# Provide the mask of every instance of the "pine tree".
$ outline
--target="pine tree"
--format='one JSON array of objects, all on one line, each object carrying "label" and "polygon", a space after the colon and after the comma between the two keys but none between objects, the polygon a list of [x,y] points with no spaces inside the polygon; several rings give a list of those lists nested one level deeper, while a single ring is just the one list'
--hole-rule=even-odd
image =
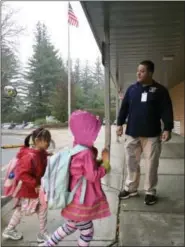
[{"label": "pine tree", "polygon": [[17,82],[20,76],[20,66],[18,57],[16,53],[17,44],[16,41],[19,36],[23,30],[23,28],[17,24],[15,20],[15,15],[19,12],[9,7],[5,1],[1,1],[1,21],[0,25],[1,29],[1,71],[1,112],[2,122],[8,121],[12,121],[15,114],[17,114],[16,107],[16,98],[6,98],[4,92],[4,87],[8,85],[13,85],[11,86],[17,87]]},{"label": "pine tree", "polygon": [[74,84],[78,84],[78,86],[80,82],[81,70],[80,72],[81,66],[80,65],[80,61],[78,58],[75,62],[73,74],[73,78]]},{"label": "pine tree", "polygon": [[19,70],[19,64],[16,56],[10,48],[3,45],[1,48],[1,93],[2,99],[1,104],[2,122],[9,121],[11,121],[12,115],[10,117],[10,113],[13,113],[15,111],[16,99],[14,98],[6,98],[4,94],[4,87],[8,85],[12,85],[12,86],[16,87],[16,82],[18,78]]},{"label": "pine tree", "polygon": [[104,83],[104,77],[103,68],[101,62],[100,57],[97,57],[95,64],[94,72],[93,75],[95,83],[96,84],[98,84],[100,88],[102,88]]},{"label": "pine tree", "polygon": [[80,67],[80,73],[79,70],[79,61],[76,61],[75,67],[74,74],[76,78],[76,81],[79,81],[78,84],[75,84],[75,92],[76,104],[76,108],[85,109],[102,109],[104,106],[104,99],[103,82],[104,78],[103,75],[103,71],[101,65],[100,59],[98,57],[97,60],[94,66],[90,66],[87,60],[85,66],[82,70]]},{"label": "pine tree", "polygon": [[67,112],[68,102],[67,85],[67,83],[61,84],[63,83],[59,83],[56,88],[58,89],[54,91],[53,91],[51,95],[49,100],[50,102],[50,107],[52,115],[57,119],[64,123],[65,121],[66,123],[68,116],[67,117],[68,110]]},{"label": "pine tree", "polygon": [[25,78],[32,82],[29,86],[30,110],[35,118],[45,118],[45,116],[51,114],[51,108],[49,100],[48,100],[54,91],[55,92],[57,89],[57,85],[64,82],[66,78],[66,71],[62,59],[58,56],[58,52],[51,43],[45,24],[38,22],[36,27],[35,38],[35,43],[33,47],[33,56],[29,60],[28,65],[28,69],[27,74]]}]

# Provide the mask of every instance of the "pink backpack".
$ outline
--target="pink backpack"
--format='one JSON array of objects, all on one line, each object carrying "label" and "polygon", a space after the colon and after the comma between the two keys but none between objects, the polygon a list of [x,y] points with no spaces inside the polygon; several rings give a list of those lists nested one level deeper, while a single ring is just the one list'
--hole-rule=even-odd
[{"label": "pink backpack", "polygon": [[[9,196],[14,197],[16,196],[22,185],[22,181],[18,181],[16,180],[15,171],[16,167],[18,164],[19,163],[19,159],[16,157],[12,159],[11,159],[8,165],[8,166],[6,174],[3,188],[3,192],[4,196],[9,197]],[[31,153],[28,155],[32,155],[33,157],[34,153],[33,156]]]},{"label": "pink backpack", "polygon": [[[4,195],[6,196],[10,196],[14,197],[17,193],[21,184],[21,183],[17,183],[16,179],[15,178],[15,169],[18,163],[18,159],[16,158],[14,158],[9,162],[6,174],[5,179],[3,190]],[[19,186],[17,185],[19,184]]]}]

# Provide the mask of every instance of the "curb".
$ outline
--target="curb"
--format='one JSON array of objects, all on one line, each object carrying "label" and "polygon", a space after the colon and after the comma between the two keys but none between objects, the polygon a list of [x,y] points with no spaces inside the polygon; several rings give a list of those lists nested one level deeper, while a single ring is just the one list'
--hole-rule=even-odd
[{"label": "curb", "polygon": [[[1,129],[1,135],[27,135],[31,133],[31,132],[35,130],[36,129],[31,129],[24,131],[26,130],[17,130],[19,131],[13,130],[5,130]],[[50,131],[55,130],[55,131],[57,130],[61,131],[59,130],[65,130],[68,128],[46,128]]]},{"label": "curb", "polygon": [[[7,224],[7,220],[5,219],[9,218],[8,219],[10,218],[10,214],[12,214],[13,207],[13,203],[12,198],[9,198],[8,202],[6,202],[6,204],[2,206],[1,207],[1,230],[5,228]],[[10,244],[9,245],[10,247]]]},{"label": "curb", "polygon": [[12,199],[11,197],[2,197],[1,195],[1,207],[2,209],[5,205],[6,207],[6,204],[10,202]]},{"label": "curb", "polygon": [[10,132],[1,132],[1,135],[20,135],[24,136],[30,134],[28,133],[22,133],[14,132],[16,133]]},{"label": "curb", "polygon": [[[2,130],[1,135],[18,135],[23,136],[28,135],[33,131],[31,130],[28,132],[5,132],[3,131]],[[49,129],[49,131],[56,130],[65,130],[63,129]]]}]

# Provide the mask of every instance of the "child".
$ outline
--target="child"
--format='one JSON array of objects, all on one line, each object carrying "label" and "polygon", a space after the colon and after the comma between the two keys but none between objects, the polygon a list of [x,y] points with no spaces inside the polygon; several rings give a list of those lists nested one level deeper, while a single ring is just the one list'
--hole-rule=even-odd
[{"label": "child", "polygon": [[101,126],[100,120],[93,115],[85,111],[76,111],[71,115],[70,122],[70,128],[74,137],[74,146],[78,144],[88,147],[89,148],[85,150],[72,157],[70,168],[70,190],[72,190],[80,178],[83,176],[87,179],[87,186],[84,203],[80,205],[79,200],[81,192],[81,185],[78,189],[74,197],[72,202],[65,208],[61,211],[62,216],[66,219],[66,223],[58,228],[53,234],[49,240],[38,246],[55,246],[68,235],[73,234],[76,230],[80,230],[81,235],[78,241],[78,246],[89,246],[94,234],[93,224],[92,220],[99,219],[110,216],[110,212],[108,203],[105,195],[102,189],[101,184],[101,178],[105,176],[110,170],[110,164],[106,162],[107,163],[101,166],[97,163],[95,158],[97,157],[98,151],[93,145],[97,137],[100,130]]},{"label": "child", "polygon": [[[17,155],[18,160],[18,164],[15,169],[15,178],[18,184],[21,181],[22,184],[15,197],[16,198],[15,207],[16,208],[12,217],[7,227],[2,234],[4,238],[9,239],[16,240],[20,240],[23,236],[15,230],[16,226],[19,224],[21,219],[23,215],[30,215],[34,213],[37,213],[39,219],[40,227],[40,232],[37,237],[37,241],[41,243],[48,239],[49,237],[46,230],[47,218],[47,207],[42,205],[39,199],[39,188],[41,183],[41,179],[44,175],[47,163],[47,157],[48,153],[46,151],[50,144],[51,139],[51,135],[49,131],[43,128],[38,128],[31,134],[26,137],[24,143],[24,147],[20,149],[19,153]],[[29,146],[30,138],[32,138],[33,146],[31,149]]]}]

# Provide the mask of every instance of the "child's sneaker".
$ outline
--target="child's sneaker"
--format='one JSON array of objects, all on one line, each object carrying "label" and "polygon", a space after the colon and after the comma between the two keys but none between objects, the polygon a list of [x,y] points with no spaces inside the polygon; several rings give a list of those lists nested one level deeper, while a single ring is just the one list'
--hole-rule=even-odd
[{"label": "child's sneaker", "polygon": [[[49,236],[48,232],[44,232],[46,233],[39,233],[37,236],[37,242],[39,243],[43,243],[49,240],[50,238],[50,234]],[[42,244],[41,246],[43,246]]]},{"label": "child's sneaker", "polygon": [[23,238],[23,237],[22,233],[18,233],[15,229],[11,229],[11,230],[7,228],[6,228],[3,233],[2,236],[4,237],[2,238],[14,240],[19,240]]}]

